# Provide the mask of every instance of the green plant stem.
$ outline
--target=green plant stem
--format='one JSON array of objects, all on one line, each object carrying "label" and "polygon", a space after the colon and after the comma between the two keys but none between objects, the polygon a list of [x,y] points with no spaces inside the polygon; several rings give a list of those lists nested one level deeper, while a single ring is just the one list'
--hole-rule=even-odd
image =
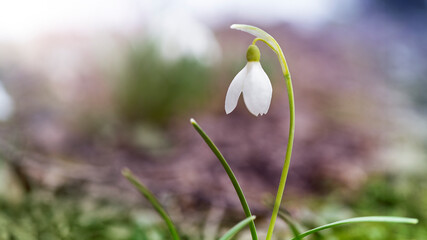
[{"label": "green plant stem", "polygon": [[169,229],[174,240],[180,240],[180,238],[174,224],[166,212],[156,198],[153,193],[138,180],[132,173],[129,169],[126,168],[122,170],[122,175],[128,179],[139,191],[152,205],[154,209],[158,212],[163,219],[167,225]]},{"label": "green plant stem", "polygon": [[289,124],[289,131],[288,144],[286,150],[285,163],[284,161],[282,172],[280,179],[279,186],[277,190],[276,200],[274,202],[273,212],[271,216],[270,224],[268,228],[266,240],[270,240],[273,235],[274,226],[276,222],[277,216],[279,212],[280,204],[282,201],[283,192],[285,191],[286,180],[288,176],[289,167],[291,160],[293,141],[294,143],[295,125],[295,111],[294,94],[292,86],[291,75],[289,72],[288,64],[282,50],[277,42],[271,35],[267,33],[263,30],[253,26],[241,24],[233,24],[230,28],[246,32],[253,35],[258,38],[253,39],[252,45],[253,44],[260,40],[267,44],[276,54],[279,59],[281,69],[285,78],[287,91],[288,91],[290,119]]},{"label": "green plant stem", "polygon": [[266,240],[270,240],[272,236],[275,224],[276,219],[279,211],[281,202],[285,187],[288,173],[289,169],[292,151],[294,137],[295,127],[295,114],[294,99],[292,85],[290,75],[285,76],[287,85],[289,100],[290,118],[290,122],[288,142],[285,158],[284,165],[282,171],[278,189],[270,222],[267,234]]},{"label": "green plant stem", "polygon": [[[246,217],[251,217],[252,215],[249,207],[245,197],[241,188],[232,170],[226,160],[213,142],[197,123],[194,119],[189,120],[193,126],[213,152],[216,156],[222,165],[233,185],[240,201],[244,211]],[[255,224],[252,218],[249,224],[249,226],[253,240],[258,240]]]},{"label": "green plant stem", "polygon": [[290,120],[289,130],[289,134],[285,158],[284,165],[282,171],[278,189],[268,230],[266,240],[271,240],[275,224],[279,210],[285,186],[290,164],[292,150],[294,138],[295,126],[295,110],[294,97],[292,83],[290,74],[284,54],[276,40],[270,35],[261,29],[253,26],[241,24],[233,24],[231,28],[243,31],[258,37],[253,40],[253,44],[260,40],[267,44],[276,54],[278,58],[286,83],[289,102]]},{"label": "green plant stem", "polygon": [[228,231],[218,240],[228,240],[230,239],[236,234],[240,231],[247,225],[251,223],[256,218],[255,216],[251,216],[241,221]]},{"label": "green plant stem", "polygon": [[231,28],[243,31],[258,37],[253,40],[253,44],[260,40],[267,44],[276,54],[278,58],[286,83],[289,102],[290,120],[289,130],[289,134],[285,158],[284,165],[282,171],[278,189],[268,230],[266,240],[271,240],[275,224],[279,210],[285,186],[290,164],[292,150],[294,138],[295,126],[295,110],[294,97],[292,83],[290,74],[284,54],[276,40],[270,35],[261,29],[253,26],[241,24],[233,24]]},{"label": "green plant stem", "polygon": [[398,217],[376,216],[369,216],[367,217],[360,217],[352,218],[335,222],[318,227],[307,231],[303,233],[298,236],[291,239],[292,240],[302,239],[303,238],[309,235],[317,232],[322,230],[338,226],[351,223],[366,223],[370,222],[389,223],[397,223],[416,224],[418,223],[418,219],[410,218]]},{"label": "green plant stem", "polygon": [[266,238],[266,240],[271,240],[275,224],[280,207],[281,202],[285,187],[290,164],[293,145],[295,129],[295,108],[293,88],[290,74],[285,57],[280,47],[276,41],[271,37],[270,41],[272,41],[277,46],[272,46],[269,41],[267,41],[261,38],[256,38],[253,42],[254,45],[259,39],[265,43],[275,52],[278,57],[285,80],[287,88],[290,116],[289,129],[289,133],[287,146],[284,164],[282,171],[278,189],[269,226]]}]

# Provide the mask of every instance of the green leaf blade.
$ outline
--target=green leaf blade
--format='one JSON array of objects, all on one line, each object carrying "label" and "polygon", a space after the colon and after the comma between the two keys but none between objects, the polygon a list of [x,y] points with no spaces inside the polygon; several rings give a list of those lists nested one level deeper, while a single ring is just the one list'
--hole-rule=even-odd
[{"label": "green leaf blade", "polygon": [[[194,119],[190,119],[191,123],[195,129],[204,140],[218,159],[229,177],[229,178],[232,183],[233,187],[234,187],[240,201],[246,217],[251,217],[252,215],[249,206],[241,188],[231,168],[228,163],[219,150],[213,142],[209,137],[197,123]],[[252,237],[253,240],[258,240],[255,224],[252,219],[249,223],[250,228]]]},{"label": "green leaf blade", "polygon": [[251,223],[257,217],[255,216],[251,216],[241,221],[228,231],[218,240],[228,240],[230,239],[236,234],[240,231],[247,225]]},{"label": "green leaf blade", "polygon": [[132,173],[129,169],[126,168],[122,170],[122,175],[139,190],[140,193],[151,203],[153,207],[159,214],[163,219],[167,225],[169,229],[174,240],[180,240],[179,234],[178,233],[174,224],[167,213],[163,208],[157,199],[152,192],[139,181]]},{"label": "green leaf blade", "polygon": [[342,220],[327,224],[307,231],[294,238],[290,239],[293,240],[301,239],[307,236],[322,230],[335,227],[346,224],[355,223],[393,223],[414,224],[418,224],[418,219],[412,218],[399,217],[379,216],[369,216],[365,217],[359,217]]},{"label": "green leaf blade", "polygon": [[293,234],[295,238],[295,240],[301,240],[300,235],[301,233],[297,225],[288,213],[281,209],[279,209],[279,213],[278,214],[279,218],[281,218],[289,227]]}]

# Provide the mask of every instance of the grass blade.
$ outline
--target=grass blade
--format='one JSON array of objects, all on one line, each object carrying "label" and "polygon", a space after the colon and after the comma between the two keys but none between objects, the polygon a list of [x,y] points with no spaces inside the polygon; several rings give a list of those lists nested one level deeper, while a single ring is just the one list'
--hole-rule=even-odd
[{"label": "grass blade", "polygon": [[132,183],[147,200],[151,203],[153,207],[160,215],[163,219],[167,225],[169,229],[174,240],[180,240],[180,238],[175,227],[175,226],[169,216],[163,208],[152,192],[141,183],[132,173],[129,169],[126,168],[122,170],[122,175],[128,179],[128,181]]},{"label": "grass blade", "polygon": [[256,218],[255,216],[251,216],[241,221],[232,228],[222,236],[219,240],[228,240],[230,239],[237,233],[241,230],[247,225],[251,223]]},{"label": "grass blade", "polygon": [[288,225],[292,232],[295,240],[301,240],[301,237],[299,236],[301,233],[299,230],[297,225],[288,213],[281,209],[280,209],[278,214],[279,218],[280,218]]},{"label": "grass blade", "polygon": [[[418,219],[412,218],[396,217],[380,216],[370,216],[366,217],[360,217],[352,218],[335,222],[324,225],[307,231],[299,235],[299,239],[301,239],[309,235],[325,229],[331,228],[342,225],[346,224],[355,223],[367,223],[371,222],[386,223],[399,223],[412,224],[416,224],[418,223]],[[298,238],[297,239],[296,237],[291,240],[297,240]]]},{"label": "grass blade", "polygon": [[[194,119],[189,120],[193,126],[213,152],[216,156],[222,165],[224,169],[228,175],[234,187],[243,208],[246,217],[251,217],[252,215],[249,207],[247,203],[246,199],[240,186],[234,174],[229,165],[219,150],[216,146],[208,136],[197,123]],[[249,224],[250,229],[252,237],[253,240],[257,240],[257,234],[254,222],[252,219]]]}]

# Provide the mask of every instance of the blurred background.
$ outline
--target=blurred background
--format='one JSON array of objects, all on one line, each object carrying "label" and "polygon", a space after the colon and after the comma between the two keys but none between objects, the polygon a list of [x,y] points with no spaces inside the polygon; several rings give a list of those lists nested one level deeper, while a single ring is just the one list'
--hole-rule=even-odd
[{"label": "blurred background", "polygon": [[[296,133],[292,162],[283,206],[305,229],[349,217],[372,215],[388,215],[420,218],[420,224],[413,226],[378,224],[347,226],[315,235],[311,239],[427,239],[427,94],[427,2],[423,0],[357,0],[243,1],[148,0],[74,1],[43,0],[35,1],[0,1],[0,239],[169,239],[167,228],[149,205],[120,174],[122,167],[128,167],[155,193],[177,223],[185,239],[214,239],[244,216],[234,190],[220,164],[188,121],[193,116],[216,143],[229,162],[242,186],[257,221],[261,237],[265,235],[271,210],[268,203],[276,191],[285,154],[289,118],[286,88],[276,56],[264,43],[259,43],[262,55],[261,62],[273,85],[273,98],[269,113],[262,117],[252,117],[241,100],[235,112],[225,115],[224,100],[229,83],[246,63],[245,54],[253,36],[228,28],[233,23],[251,24],[262,28],[276,38],[284,51],[293,77],[296,102]],[[292,235],[289,229],[280,219],[276,227],[278,240]],[[244,231],[237,239],[249,239],[249,231]]]}]

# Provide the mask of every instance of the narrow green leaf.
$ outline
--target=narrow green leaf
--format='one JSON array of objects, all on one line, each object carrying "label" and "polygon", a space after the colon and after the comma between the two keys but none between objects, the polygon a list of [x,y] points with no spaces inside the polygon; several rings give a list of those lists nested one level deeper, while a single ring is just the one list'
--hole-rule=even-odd
[{"label": "narrow green leaf", "polygon": [[[370,222],[387,223],[397,223],[412,224],[416,224],[418,223],[418,219],[412,218],[396,217],[380,216],[370,216],[366,217],[360,217],[352,218],[335,222],[324,225],[307,231],[297,236],[301,239],[309,235],[325,229],[331,228],[342,225],[352,223],[366,223]],[[291,240],[297,240],[298,238],[297,239],[296,237]]]},{"label": "narrow green leaf", "polygon": [[175,226],[170,218],[159,202],[151,191],[142,184],[132,173],[129,169],[126,168],[122,170],[122,175],[128,179],[128,181],[132,183],[147,200],[151,203],[153,207],[159,214],[163,219],[167,225],[169,229],[174,240],[180,240],[180,238],[175,227]]},{"label": "narrow green leaf", "polygon": [[[234,174],[229,165],[219,150],[216,146],[208,136],[197,123],[194,119],[189,120],[193,126],[213,152],[216,156],[222,165],[233,185],[241,203],[243,209],[246,216],[247,217],[251,217],[252,215],[249,207],[245,197],[241,188]],[[252,219],[249,224],[249,225],[251,232],[252,238],[253,240],[257,240],[258,239],[254,221]]]},{"label": "narrow green leaf", "polygon": [[236,234],[240,231],[247,225],[251,223],[256,218],[255,216],[251,216],[241,221],[232,228],[222,236],[219,240],[228,240],[230,239]]},{"label": "narrow green leaf", "polygon": [[288,225],[292,232],[296,240],[300,240],[301,238],[298,236],[301,234],[300,230],[299,230],[297,225],[294,220],[293,220],[289,214],[282,209],[280,209],[278,214],[279,218],[280,218]]}]

